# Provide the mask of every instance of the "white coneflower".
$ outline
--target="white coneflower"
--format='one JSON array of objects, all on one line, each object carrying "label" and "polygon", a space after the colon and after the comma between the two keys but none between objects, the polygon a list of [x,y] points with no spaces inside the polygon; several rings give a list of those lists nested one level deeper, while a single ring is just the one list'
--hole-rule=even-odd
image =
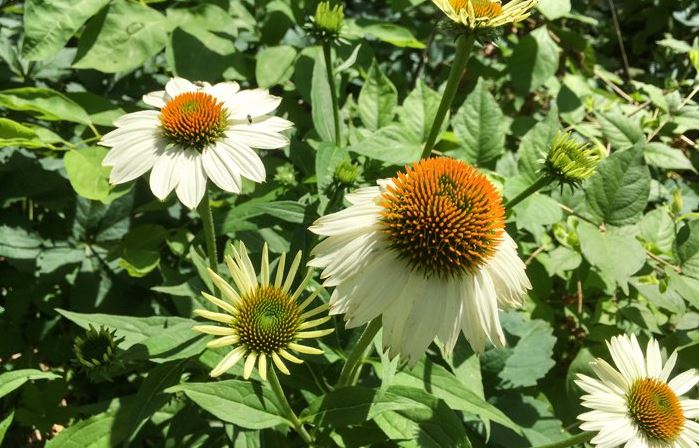
[{"label": "white coneflower", "polygon": [[327,238],[314,249],[315,258],[308,265],[324,268],[321,275],[326,286],[336,286],[330,300],[331,314],[346,314],[347,327],[355,327],[382,316],[384,346],[393,354],[400,354],[414,364],[437,336],[451,352],[461,330],[476,352],[483,352],[487,341],[502,347],[505,340],[499,321],[498,308],[508,309],[520,306],[526,290],[531,287],[523,263],[518,257],[516,244],[504,230],[504,212],[501,199],[494,187],[482,174],[464,162],[445,158],[421,160],[393,179],[379,182],[379,186],[359,189],[345,198],[352,204],[348,209],[320,218],[310,230]]},{"label": "white coneflower", "polygon": [[321,337],[332,333],[333,329],[309,330],[331,320],[328,315],[308,320],[328,310],[328,304],[322,304],[305,312],[305,309],[319,296],[320,288],[299,303],[297,299],[303,294],[312,276],[311,270],[295,290],[291,289],[301,258],[301,251],[294,259],[284,279],[285,253],[279,258],[275,278],[271,280],[267,244],[263,249],[259,280],[242,241],[239,248],[232,247],[233,256],[225,258],[236,289],[210,269],[208,273],[226,301],[203,292],[203,296],[224,312],[214,312],[200,309],[194,311],[196,315],[225,325],[197,325],[193,330],[221,337],[208,343],[209,348],[230,346],[234,349],[226,355],[209,375],[216,378],[244,359],[244,378],[248,379],[256,363],[263,379],[267,378],[268,359],[283,373],[290,374],[283,360],[298,363],[303,362],[290,351],[307,354],[323,354],[321,350],[301,344],[301,340]]},{"label": "white coneflower", "polygon": [[532,8],[536,6],[538,0],[511,0],[503,6],[501,0],[432,0],[435,5],[439,8],[453,21],[471,29],[496,28],[506,24],[519,22],[529,17]]},{"label": "white coneflower", "polygon": [[269,94],[267,90],[241,90],[236,82],[226,82],[213,85],[206,83],[193,83],[181,78],[173,78],[167,83],[165,90],[149,93],[142,98],[144,102],[161,110],[148,110],[127,114],[114,121],[117,129],[106,134],[99,143],[112,148],[103,161],[103,165],[113,167],[110,177],[111,184],[119,184],[133,180],[150,170],[150,187],[155,196],[163,200],[174,190],[185,207],[196,208],[205,193],[208,178],[224,191],[238,194],[241,190],[241,176],[256,182],[265,181],[265,168],[260,158],[252,148],[274,149],[286,146],[290,142],[280,133],[294,125],[289,121],[269,115],[279,106],[281,99]]},{"label": "white coneflower", "polygon": [[648,344],[645,356],[635,336],[623,336],[612,337],[608,345],[616,369],[602,359],[596,359],[591,365],[599,380],[578,373],[576,384],[589,394],[582,397],[582,406],[593,410],[578,416],[583,422],[580,427],[585,431],[599,432],[590,442],[600,448],[610,448],[621,446],[628,448],[697,448],[699,444],[699,424],[691,419],[699,418],[699,401],[681,397],[699,383],[699,374],[694,368],[669,379],[677,359],[677,352],[673,353],[663,366],[659,345],[653,338]]}]

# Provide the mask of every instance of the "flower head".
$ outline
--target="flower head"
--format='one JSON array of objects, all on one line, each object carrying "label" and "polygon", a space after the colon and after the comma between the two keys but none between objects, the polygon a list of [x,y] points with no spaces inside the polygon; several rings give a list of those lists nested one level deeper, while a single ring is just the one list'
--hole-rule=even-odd
[{"label": "flower head", "polygon": [[538,0],[511,0],[503,6],[501,0],[432,0],[435,5],[443,11],[449,19],[471,30],[475,30],[500,27],[506,24],[519,22],[529,17],[532,8],[536,6]]},{"label": "flower head", "polygon": [[362,188],[345,197],[352,205],[344,210],[321,218],[313,224],[310,231],[328,237],[314,249],[315,257],[309,265],[324,268],[321,275],[327,286],[336,286],[330,301],[331,314],[346,314],[347,327],[358,326],[382,316],[384,346],[394,354],[401,354],[414,364],[436,336],[451,352],[461,330],[476,351],[483,352],[487,340],[499,346],[505,343],[498,316],[498,308],[513,308],[520,305],[525,291],[531,287],[513,241],[504,230],[504,212],[501,198],[491,183],[479,172],[464,162],[445,158],[421,160],[392,179],[381,181],[377,187]]},{"label": "flower head", "polygon": [[289,121],[269,115],[279,106],[281,99],[271,95],[265,89],[241,90],[236,82],[226,82],[213,85],[206,83],[193,83],[181,78],[173,78],[166,85],[165,90],[149,93],[142,98],[145,103],[160,110],[146,110],[127,114],[114,121],[117,129],[106,134],[99,143],[112,148],[103,161],[103,165],[113,167],[110,176],[111,184],[121,184],[135,179],[150,170],[150,187],[155,196],[163,200],[174,190],[184,205],[192,209],[199,204],[205,192],[208,178],[224,191],[235,193],[241,192],[241,176],[256,182],[265,181],[265,169],[260,158],[252,148],[274,149],[286,146],[289,140],[280,133],[294,125]]},{"label": "flower head", "polygon": [[544,163],[543,172],[552,179],[556,180],[562,184],[580,184],[595,174],[598,165],[601,159],[601,153],[596,149],[591,147],[587,142],[583,142],[575,138],[569,133],[559,132],[553,141],[550,146],[549,152]]},{"label": "flower head", "polygon": [[331,333],[334,329],[308,330],[331,320],[328,315],[313,319],[311,318],[327,311],[329,305],[323,304],[309,310],[305,309],[320,295],[321,289],[315,291],[299,303],[298,299],[304,292],[313,274],[311,269],[296,290],[291,289],[301,258],[301,251],[294,259],[285,278],[285,253],[278,260],[275,278],[271,279],[267,245],[263,248],[259,282],[243,242],[238,247],[232,246],[232,256],[225,258],[236,289],[210,269],[209,275],[226,300],[202,292],[204,297],[224,312],[217,312],[199,309],[193,312],[199,316],[225,325],[202,325],[194,327],[196,331],[220,337],[207,344],[211,348],[229,346],[234,347],[209,374],[214,378],[229,370],[239,361],[244,359],[244,378],[249,378],[256,363],[263,379],[267,378],[267,364],[269,359],[282,373],[290,374],[283,360],[298,363],[303,362],[289,351],[307,354],[322,354],[321,350],[300,344],[301,340],[321,337]]},{"label": "flower head", "polygon": [[117,352],[117,346],[124,338],[117,338],[115,330],[111,331],[101,325],[98,331],[90,324],[89,329],[82,337],[78,337],[74,340],[73,351],[81,365],[88,369],[100,369],[108,367],[115,359]]},{"label": "flower head", "polygon": [[344,22],[344,6],[340,5],[331,6],[330,1],[321,1],[317,6],[314,16],[311,19],[308,29],[320,40],[328,39],[333,40],[339,38]]},{"label": "flower head", "polygon": [[668,380],[677,360],[677,352],[673,353],[663,366],[659,344],[653,338],[649,341],[645,356],[635,336],[616,336],[607,344],[616,368],[600,358],[590,364],[599,379],[595,379],[578,373],[576,384],[589,394],[582,396],[582,405],[593,410],[579,415],[582,430],[599,432],[590,442],[599,447],[614,447],[619,446],[645,448],[673,448],[696,447],[699,442],[699,423],[692,420],[699,417],[699,401],[681,397],[699,383],[699,374],[694,368]]}]

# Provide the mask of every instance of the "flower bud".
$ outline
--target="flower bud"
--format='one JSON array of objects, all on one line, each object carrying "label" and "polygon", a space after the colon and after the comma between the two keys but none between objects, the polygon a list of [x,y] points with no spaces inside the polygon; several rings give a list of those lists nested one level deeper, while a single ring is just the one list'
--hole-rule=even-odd
[{"label": "flower bud", "polygon": [[551,144],[543,169],[544,174],[558,181],[562,184],[580,184],[595,174],[598,165],[601,159],[601,152],[595,148],[591,148],[589,144],[575,138],[569,133],[559,132]]}]

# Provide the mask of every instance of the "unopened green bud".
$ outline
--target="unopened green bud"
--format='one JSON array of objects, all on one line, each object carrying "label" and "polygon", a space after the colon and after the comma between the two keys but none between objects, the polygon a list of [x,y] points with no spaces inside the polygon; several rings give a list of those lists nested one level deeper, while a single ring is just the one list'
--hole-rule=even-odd
[{"label": "unopened green bud", "polygon": [[682,192],[679,188],[675,188],[672,192],[672,198],[670,206],[671,212],[674,216],[681,214],[684,207],[683,197]]},{"label": "unopened green bud", "polygon": [[337,165],[334,174],[334,179],[340,184],[344,186],[350,186],[354,185],[358,178],[359,174],[359,167],[350,161],[346,160]]},{"label": "unopened green bud", "polygon": [[330,1],[321,1],[318,5],[314,16],[312,20],[312,29],[318,38],[331,38],[333,39],[339,37],[342,28],[344,23],[344,7],[340,5],[331,6]]},{"label": "unopened green bud", "polygon": [[98,369],[107,367],[114,361],[116,354],[118,345],[124,338],[116,339],[116,331],[111,331],[101,326],[97,331],[91,324],[88,331],[81,337],[77,337],[74,342],[73,349],[76,356],[81,365],[88,369]]},{"label": "unopened green bud", "polygon": [[551,144],[547,157],[545,161],[543,170],[545,174],[561,183],[572,184],[580,184],[595,174],[598,165],[602,157],[600,151],[596,148],[590,146],[589,143],[581,141],[575,138],[569,133],[559,132]]},{"label": "unopened green bud", "polygon": [[285,186],[294,187],[298,185],[297,174],[292,164],[288,163],[276,168],[276,173],[274,177],[274,180]]}]

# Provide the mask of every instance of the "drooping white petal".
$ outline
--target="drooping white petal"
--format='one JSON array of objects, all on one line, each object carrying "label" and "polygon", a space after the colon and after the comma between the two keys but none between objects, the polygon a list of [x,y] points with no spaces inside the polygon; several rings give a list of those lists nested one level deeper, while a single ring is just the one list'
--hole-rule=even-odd
[{"label": "drooping white petal", "polygon": [[684,413],[686,418],[691,419],[699,418],[699,400],[691,399],[685,399],[680,402]]},{"label": "drooping white petal", "polygon": [[289,139],[285,136],[276,132],[271,132],[256,124],[239,124],[237,125],[229,126],[225,136],[230,139],[252,148],[265,149],[276,149],[286,147],[289,143]]},{"label": "drooping white petal", "polygon": [[234,161],[236,167],[243,176],[255,182],[264,182],[266,177],[265,167],[260,158],[250,147],[230,139],[224,139],[217,144],[217,149],[226,151],[230,159]]},{"label": "drooping white petal", "polygon": [[178,160],[179,172],[179,181],[176,187],[176,193],[181,202],[188,208],[193,209],[197,207],[201,201],[206,191],[206,182],[207,178],[202,167],[201,155],[197,152],[193,150],[184,150]]},{"label": "drooping white petal", "polygon": [[464,309],[464,304],[459,291],[459,286],[457,281],[452,279],[446,282],[441,282],[434,293],[435,297],[441,297],[445,304],[443,312],[442,323],[438,333],[439,340],[444,344],[444,348],[447,353],[452,353],[461,331]]},{"label": "drooping white petal", "polygon": [[218,145],[205,148],[202,154],[202,161],[203,167],[208,177],[220,188],[225,191],[233,193],[240,193],[242,186],[240,175],[235,162],[225,149],[221,149]]},{"label": "drooping white petal", "polygon": [[151,169],[156,160],[158,152],[164,150],[164,143],[157,140],[144,140],[125,150],[119,151],[116,157],[111,160],[113,167],[110,176],[110,183],[115,184],[119,184],[134,180]]},{"label": "drooping white petal", "polygon": [[517,245],[507,233],[503,233],[503,239],[497,249],[493,258],[486,264],[485,269],[489,274],[493,282],[495,288],[499,306],[504,309],[510,309],[522,306],[522,299],[528,289],[531,289],[531,284],[526,274],[526,267],[517,254]]},{"label": "drooping white petal", "polygon": [[149,181],[151,190],[156,197],[161,200],[165,200],[177,185],[179,181],[179,160],[183,153],[183,151],[177,148],[171,148],[164,151],[157,159],[154,164],[151,172]]},{"label": "drooping white petal", "polygon": [[362,203],[369,202],[374,203],[378,198],[381,194],[380,187],[372,186],[370,187],[364,187],[357,189],[352,192],[345,195],[345,199],[350,203],[354,205],[358,205]]}]

